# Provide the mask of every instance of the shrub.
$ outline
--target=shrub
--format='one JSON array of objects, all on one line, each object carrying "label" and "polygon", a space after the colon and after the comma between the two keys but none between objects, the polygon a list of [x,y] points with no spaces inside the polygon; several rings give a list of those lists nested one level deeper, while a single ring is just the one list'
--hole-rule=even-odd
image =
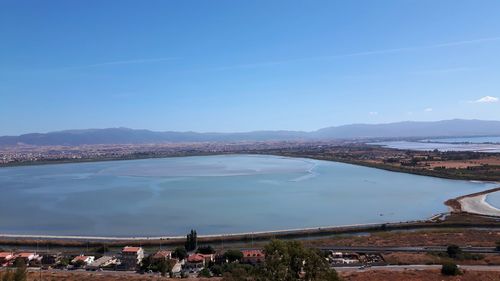
[{"label": "shrub", "polygon": [[462,255],[462,251],[459,246],[455,245],[449,245],[447,248],[447,253],[449,257],[454,259],[458,258]]},{"label": "shrub", "polygon": [[458,267],[455,263],[451,263],[444,263],[442,266],[441,272],[443,275],[452,276],[459,275],[460,273],[460,271]]},{"label": "shrub", "polygon": [[197,252],[197,253],[206,254],[214,254],[215,252],[215,251],[212,246],[208,245],[209,246],[202,246],[198,247]]},{"label": "shrub", "polygon": [[229,250],[224,253],[224,258],[228,260],[229,262],[233,262],[242,259],[243,255],[241,251],[237,250]]}]

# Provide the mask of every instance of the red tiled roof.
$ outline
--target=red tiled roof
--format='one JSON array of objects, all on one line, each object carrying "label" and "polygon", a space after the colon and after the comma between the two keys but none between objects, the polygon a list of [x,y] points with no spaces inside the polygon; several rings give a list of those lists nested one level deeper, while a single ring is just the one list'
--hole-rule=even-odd
[{"label": "red tiled roof", "polygon": [[90,256],[86,256],[80,255],[82,256],[78,256],[73,259],[74,262],[79,261],[84,261],[88,259],[89,257]]},{"label": "red tiled roof", "polygon": [[138,251],[142,248],[140,247],[133,247],[127,246],[123,248],[122,252],[127,253],[135,253],[140,252]]},{"label": "red tiled roof", "polygon": [[167,258],[171,257],[171,251],[165,250],[161,250],[154,254],[153,258],[158,259],[163,258]]},{"label": "red tiled roof", "polygon": [[34,253],[26,252],[22,252],[24,253],[19,253],[17,256],[21,258],[28,258],[33,255],[34,255]]},{"label": "red tiled roof", "polygon": [[264,257],[265,255],[263,251],[261,250],[244,250],[242,251],[243,257]]},{"label": "red tiled roof", "polygon": [[192,262],[196,263],[199,262],[203,262],[205,259],[205,255],[199,254],[191,254],[193,255],[189,255],[187,259],[188,262]]},{"label": "red tiled roof", "polygon": [[0,258],[6,258],[13,255],[13,253],[11,252],[0,252]]}]

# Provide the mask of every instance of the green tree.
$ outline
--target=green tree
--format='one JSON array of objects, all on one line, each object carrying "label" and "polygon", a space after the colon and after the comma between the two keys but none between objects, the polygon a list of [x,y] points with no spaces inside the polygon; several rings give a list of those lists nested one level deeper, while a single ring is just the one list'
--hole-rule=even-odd
[{"label": "green tree", "polygon": [[225,252],[223,256],[224,256],[225,260],[226,259],[230,262],[235,262],[233,261],[241,260],[243,256],[242,252],[238,250],[229,250]]},{"label": "green tree", "polygon": [[66,257],[61,258],[58,262],[58,265],[62,267],[65,267],[69,265],[70,263],[70,259]]},{"label": "green tree", "polygon": [[305,248],[299,241],[284,241],[274,240],[265,247],[266,257],[261,280],[272,281],[291,281],[300,280],[304,271],[304,279],[308,281],[335,281],[339,280],[335,270],[331,269],[326,259],[323,258],[320,252],[314,249]]},{"label": "green tree", "polygon": [[449,245],[447,248],[447,253],[449,257],[455,259],[459,258],[462,254],[462,251],[459,246],[455,245]]},{"label": "green tree", "polygon": [[215,252],[215,251],[212,246],[208,245],[209,246],[201,246],[197,249],[197,253],[206,254],[214,254]]},{"label": "green tree", "polygon": [[166,274],[171,272],[174,265],[174,261],[170,260],[161,260],[156,263],[156,269],[160,272],[162,276],[165,276],[168,275]]},{"label": "green tree", "polygon": [[192,251],[196,249],[197,247],[197,234],[196,230],[190,230],[192,231],[188,234],[187,235],[185,245],[185,249],[188,251]]},{"label": "green tree", "polygon": [[209,269],[208,268],[204,268],[200,271],[199,276],[202,277],[207,277],[207,278],[211,277],[211,274]]},{"label": "green tree", "polygon": [[451,276],[459,275],[460,273],[460,271],[458,267],[455,263],[448,262],[443,264],[441,269],[441,273],[444,275]]},{"label": "green tree", "polygon": [[144,257],[141,262],[140,267],[140,268],[142,271],[146,271],[150,270],[153,263],[152,255],[147,255],[149,256]]},{"label": "green tree", "polygon": [[319,250],[308,249],[306,255],[303,269],[305,272],[304,280],[309,281],[313,280],[330,281],[334,281],[339,280],[336,270],[331,270],[330,265],[326,261],[322,254]]},{"label": "green tree", "polygon": [[172,255],[180,260],[186,259],[185,258],[187,257],[187,253],[186,249],[181,247],[177,247],[173,252]]},{"label": "green tree", "polygon": [[214,276],[220,276],[222,275],[224,271],[223,272],[223,267],[220,265],[215,264],[210,267],[210,271],[212,272]]}]

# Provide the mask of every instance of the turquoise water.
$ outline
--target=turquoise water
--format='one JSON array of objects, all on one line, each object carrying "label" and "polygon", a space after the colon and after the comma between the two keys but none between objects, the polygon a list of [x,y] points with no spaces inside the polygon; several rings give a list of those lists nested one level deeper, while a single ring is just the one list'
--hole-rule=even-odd
[{"label": "turquoise water", "polygon": [[375,145],[379,145],[390,148],[399,149],[409,150],[426,151],[431,151],[436,149],[440,151],[471,151],[493,153],[500,153],[500,144],[494,143],[468,143],[434,142],[412,141],[388,141],[386,142],[369,143]]},{"label": "turquoise water", "polygon": [[449,198],[490,188],[485,184],[441,179],[393,172],[332,162],[270,156],[233,155],[172,158],[17,167],[0,169],[0,233],[64,235],[141,236],[166,235],[184,235],[193,227],[201,234],[232,233],[365,223],[392,222],[426,218],[435,213],[445,211],[444,201]]},{"label": "turquoise water", "polygon": [[500,191],[498,191],[487,195],[486,200],[486,202],[490,204],[492,206],[496,208],[500,209]]},{"label": "turquoise water", "polygon": [[487,137],[469,137],[449,138],[443,138],[437,139],[423,140],[426,141],[430,142],[451,143],[500,143],[500,136],[489,136]]}]

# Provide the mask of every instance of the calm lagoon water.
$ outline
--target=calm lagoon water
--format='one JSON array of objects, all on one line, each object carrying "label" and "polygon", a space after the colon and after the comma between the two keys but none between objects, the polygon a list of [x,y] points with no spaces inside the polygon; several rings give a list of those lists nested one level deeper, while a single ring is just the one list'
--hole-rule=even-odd
[{"label": "calm lagoon water", "polygon": [[468,137],[450,138],[432,139],[427,141],[431,142],[452,143],[499,143],[500,145],[500,136],[490,136],[486,137]]},{"label": "calm lagoon water", "polygon": [[389,141],[385,142],[370,143],[375,145],[379,145],[390,148],[407,150],[428,151],[434,150],[436,149],[440,151],[474,151],[478,152],[499,153],[500,151],[500,144],[496,143],[477,143],[469,142],[471,143],[450,142],[446,142],[412,141]]},{"label": "calm lagoon water", "polygon": [[231,155],[156,159],[0,168],[0,233],[21,234],[125,236],[184,235],[193,227],[201,234],[234,233],[338,225],[401,221],[426,218],[435,213],[445,211],[444,201],[450,198],[491,188],[487,184],[448,180],[393,172],[333,162],[269,156]]},{"label": "calm lagoon water", "polygon": [[496,191],[498,192],[495,192],[488,194],[486,198],[486,202],[490,204],[492,206],[496,208],[500,209],[500,191]]}]

